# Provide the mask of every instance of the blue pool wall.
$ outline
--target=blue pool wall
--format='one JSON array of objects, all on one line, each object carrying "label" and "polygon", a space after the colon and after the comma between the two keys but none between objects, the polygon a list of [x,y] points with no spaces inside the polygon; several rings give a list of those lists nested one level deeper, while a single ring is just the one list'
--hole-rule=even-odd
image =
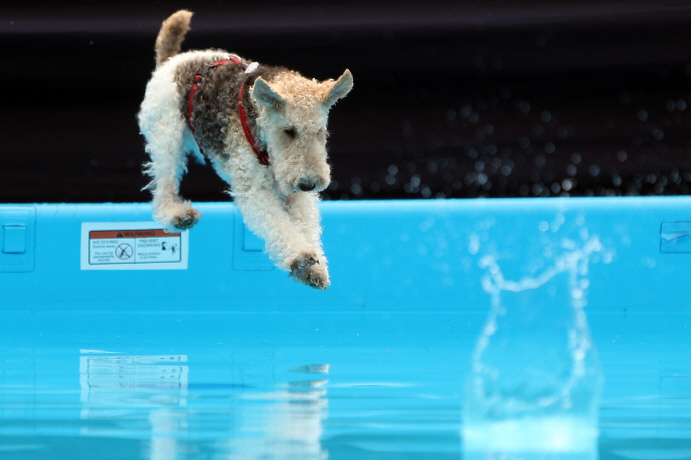
[{"label": "blue pool wall", "polygon": [[[487,316],[490,298],[480,285],[486,270],[480,267],[481,257],[494,255],[505,272],[520,277],[521,268],[540,258],[544,247],[558,247],[565,238],[598,236],[604,250],[590,263],[586,311],[606,380],[603,401],[611,419],[619,406],[623,418],[631,401],[651,401],[654,411],[671,411],[691,394],[688,360],[691,352],[691,218],[691,199],[683,197],[666,198],[458,200],[343,202],[322,202],[324,247],[329,258],[332,285],[326,293],[294,283],[284,272],[272,268],[267,256],[258,250],[244,251],[245,245],[257,249],[234,206],[228,203],[198,203],[204,217],[189,233],[189,262],[187,270],[148,270],[116,271],[80,270],[81,224],[91,222],[151,222],[151,206],[146,204],[21,204],[0,206],[1,249],[10,253],[0,252],[0,312],[4,334],[18,348],[65,347],[65,343],[43,335],[51,324],[63,331],[78,350],[82,327],[98,329],[98,324],[120,324],[133,336],[162,335],[165,331],[148,331],[135,317],[140,312],[162,317],[161,325],[177,321],[203,324],[210,316],[225,315],[247,344],[268,336],[289,337],[294,346],[327,342],[362,334],[386,347],[394,338],[426,353],[442,353],[453,382],[446,382],[460,393],[472,349]],[[424,357],[402,356],[395,372],[416,372],[416,361]],[[343,357],[350,356],[347,339],[343,346]],[[24,254],[11,253],[23,244]],[[314,334],[334,334],[327,339]],[[620,435],[628,436],[624,425]]]},{"label": "blue pool wall", "polygon": [[[489,298],[480,285],[483,272],[478,260],[489,249],[502,254],[520,253],[538,234],[550,235],[543,227],[559,218],[568,223],[577,221],[592,235],[597,235],[610,254],[610,262],[591,264],[588,311],[648,311],[653,305],[658,312],[687,306],[691,297],[691,223],[691,197],[602,198],[321,202],[324,247],[329,261],[332,284],[326,293],[290,281],[285,272],[273,268],[266,253],[242,250],[246,234],[240,215],[232,203],[197,203],[204,217],[189,233],[189,262],[187,270],[140,270],[112,271],[80,270],[81,225],[85,222],[152,222],[150,204],[10,204],[0,206],[0,223],[5,241],[15,237],[7,231],[15,215],[29,220],[26,231],[28,267],[13,267],[12,255],[0,254],[0,283],[3,289],[2,310],[17,310],[248,311],[486,311]],[[479,235],[480,248],[470,248]]]}]

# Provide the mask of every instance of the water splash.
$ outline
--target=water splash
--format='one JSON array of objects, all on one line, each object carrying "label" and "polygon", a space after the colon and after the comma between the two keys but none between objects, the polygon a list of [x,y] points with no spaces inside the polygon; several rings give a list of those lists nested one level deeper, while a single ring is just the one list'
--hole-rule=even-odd
[{"label": "water splash", "polygon": [[[517,280],[507,279],[495,255],[486,255],[480,258],[480,267],[486,271],[481,286],[490,295],[491,309],[472,356],[472,366],[466,389],[463,433],[465,457],[489,459],[567,458],[592,460],[597,458],[597,413],[602,383],[599,362],[592,342],[585,312],[589,283],[589,265],[594,259],[603,260],[602,254],[607,254],[597,236],[590,236],[585,228],[580,227],[578,240],[562,238],[558,249],[544,244],[540,256],[528,262],[534,274]],[[546,223],[540,230],[543,235],[557,231],[564,222],[563,218],[555,220],[557,227]],[[477,245],[470,245],[469,251],[478,253]]]}]

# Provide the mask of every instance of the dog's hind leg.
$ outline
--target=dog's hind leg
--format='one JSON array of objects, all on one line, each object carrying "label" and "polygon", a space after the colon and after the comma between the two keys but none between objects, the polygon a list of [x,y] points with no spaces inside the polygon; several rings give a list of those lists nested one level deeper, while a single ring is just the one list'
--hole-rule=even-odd
[{"label": "dog's hind leg", "polygon": [[152,161],[146,165],[145,171],[152,179],[147,188],[151,190],[153,197],[154,218],[168,227],[178,229],[187,229],[193,227],[202,214],[192,207],[189,201],[183,200],[179,194],[180,181],[187,169],[187,138],[191,135],[178,108],[179,104],[173,85],[164,85],[164,91],[160,91],[161,87],[153,88],[150,82],[139,116],[140,128],[147,141],[146,150]]}]

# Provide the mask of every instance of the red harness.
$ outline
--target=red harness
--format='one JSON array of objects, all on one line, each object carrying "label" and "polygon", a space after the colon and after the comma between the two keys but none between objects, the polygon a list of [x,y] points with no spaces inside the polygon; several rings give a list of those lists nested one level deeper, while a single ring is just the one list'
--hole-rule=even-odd
[{"label": "red harness", "polygon": [[[245,136],[251,147],[257,156],[260,163],[265,166],[269,166],[268,152],[264,151],[260,151],[253,136],[249,125],[246,111],[242,102],[242,96],[244,92],[245,83],[247,76],[240,87],[238,102],[239,102],[239,111],[240,119]],[[231,62],[242,66],[245,71],[249,66],[237,56],[233,56],[228,59],[212,63],[202,72],[195,75],[188,102],[188,119],[193,136],[195,135],[195,129],[193,121],[193,99],[199,84],[204,73],[214,68],[225,64]],[[208,159],[208,157],[195,137],[201,153]]]}]

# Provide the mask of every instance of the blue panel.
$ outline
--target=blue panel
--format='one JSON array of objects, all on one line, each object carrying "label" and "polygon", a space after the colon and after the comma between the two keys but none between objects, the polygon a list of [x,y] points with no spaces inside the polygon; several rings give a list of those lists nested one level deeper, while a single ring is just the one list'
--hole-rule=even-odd
[{"label": "blue panel", "polygon": [[666,253],[691,253],[691,222],[663,222],[661,230],[661,252]]},{"label": "blue panel", "polygon": [[269,258],[268,254],[264,253],[264,242],[250,231],[243,222],[238,212],[233,208],[233,233],[234,237],[233,246],[232,266],[235,271],[272,271],[275,267]]},{"label": "blue panel", "polygon": [[26,273],[34,270],[34,242],[36,211],[33,206],[14,207],[10,206],[0,206],[0,272],[13,272]]},{"label": "blue panel", "polygon": [[2,229],[2,252],[6,254],[24,254],[27,250],[27,236],[28,230],[26,226],[17,224],[13,225],[4,225]]}]

